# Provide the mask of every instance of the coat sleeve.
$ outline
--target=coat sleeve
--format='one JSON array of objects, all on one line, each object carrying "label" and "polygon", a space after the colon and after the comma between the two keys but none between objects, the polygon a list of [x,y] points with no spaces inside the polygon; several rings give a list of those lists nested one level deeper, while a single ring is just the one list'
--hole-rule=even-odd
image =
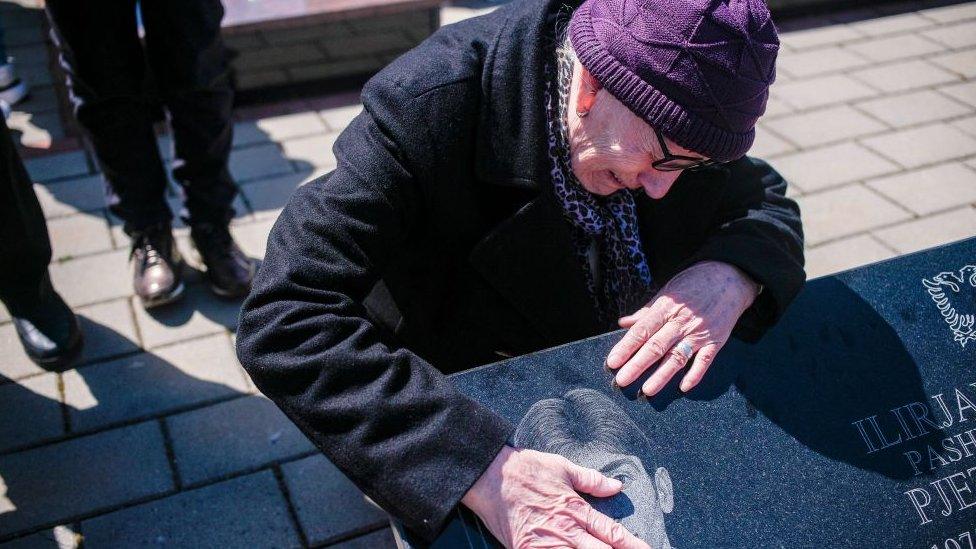
[{"label": "coat sleeve", "polygon": [[776,322],[805,283],[802,226],[798,204],[785,196],[787,183],[782,176],[763,160],[746,156],[728,166],[730,176],[722,202],[713,220],[711,232],[704,244],[686,265],[706,260],[720,261],[731,264],[739,268],[764,287],[752,306],[741,317],[733,334],[746,341],[755,342]]},{"label": "coat sleeve", "polygon": [[355,119],[336,143],[337,170],[298,189],[270,232],[265,260],[241,312],[237,343],[238,358],[259,389],[272,399],[320,450],[366,494],[415,533],[429,540],[436,535],[449,513],[495,457],[513,429],[507,421],[460,393],[448,378],[416,354],[395,344],[369,320],[361,302],[389,265],[390,250],[410,240],[422,207],[417,184],[389,131],[366,111]]}]

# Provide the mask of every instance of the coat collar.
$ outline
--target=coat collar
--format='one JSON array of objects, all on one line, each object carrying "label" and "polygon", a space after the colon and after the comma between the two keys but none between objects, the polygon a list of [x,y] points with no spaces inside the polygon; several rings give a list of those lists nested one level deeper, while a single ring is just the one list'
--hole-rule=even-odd
[{"label": "coat collar", "polygon": [[544,106],[545,80],[545,65],[555,48],[553,30],[560,9],[576,7],[580,2],[576,0],[525,0],[510,3],[498,9],[495,15],[504,19],[488,47],[482,74],[482,93],[485,100],[480,107],[476,157],[476,171],[482,180],[501,185],[537,190],[548,176],[546,149],[547,135]]}]

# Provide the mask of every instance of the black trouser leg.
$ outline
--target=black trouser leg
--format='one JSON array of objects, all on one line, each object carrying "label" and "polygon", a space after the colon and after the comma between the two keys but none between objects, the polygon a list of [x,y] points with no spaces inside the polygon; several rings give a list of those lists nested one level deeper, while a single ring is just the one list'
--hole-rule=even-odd
[{"label": "black trouser leg", "polygon": [[47,271],[52,255],[49,237],[43,214],[32,186],[31,180],[20,159],[5,121],[0,115],[0,266],[0,298],[13,316],[20,316],[35,303],[47,282]]},{"label": "black trouser leg", "polygon": [[110,201],[110,209],[124,221],[126,232],[130,233],[171,219],[171,213],[165,199],[166,177],[153,132],[152,107],[144,93],[145,57],[137,32],[135,0],[46,0],[46,10],[52,25],[52,37],[59,49],[61,66],[65,70],[76,117],[90,138],[99,164],[114,194]]},{"label": "black trouser leg", "polygon": [[232,115],[233,92],[230,81],[228,56],[220,36],[220,22],[224,12],[220,0],[143,0],[141,4],[144,25],[147,56],[165,105],[171,116],[175,149],[174,178],[184,189],[189,222],[227,223],[235,215],[231,205],[237,190],[227,168],[232,142]]}]

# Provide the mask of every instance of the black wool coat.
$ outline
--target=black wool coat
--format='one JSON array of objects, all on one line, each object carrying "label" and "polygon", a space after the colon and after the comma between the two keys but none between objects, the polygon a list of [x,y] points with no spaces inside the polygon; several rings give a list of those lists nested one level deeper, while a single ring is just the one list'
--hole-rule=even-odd
[{"label": "black wool coat", "polygon": [[[297,190],[271,231],[265,259],[241,314],[237,343],[239,358],[255,383],[366,494],[422,537],[433,537],[452,508],[487,467],[513,430],[510,424],[458,392],[444,374],[609,331],[615,327],[600,324],[584,285],[583,267],[575,257],[569,230],[550,189],[544,102],[544,62],[553,55],[553,15],[561,0],[520,0],[478,18],[445,27],[370,80],[361,92],[365,109],[338,138],[334,149],[339,167]],[[727,166],[682,174],[666,197],[655,201],[641,194],[637,202],[641,236],[654,278],[660,284],[697,261],[716,260],[735,264],[766,288],[735,329],[738,337],[757,339],[789,304],[804,282],[801,225],[797,205],[785,197],[786,183],[766,162],[745,156]]]}]

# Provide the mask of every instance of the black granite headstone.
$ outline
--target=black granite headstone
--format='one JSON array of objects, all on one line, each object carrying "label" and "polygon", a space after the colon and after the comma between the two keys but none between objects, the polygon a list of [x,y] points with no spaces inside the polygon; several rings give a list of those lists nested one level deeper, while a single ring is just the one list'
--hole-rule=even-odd
[{"label": "black granite headstone", "polygon": [[[624,392],[613,388],[602,361],[623,332],[605,335],[454,375],[459,388],[519,426],[513,444],[559,453],[625,481],[624,493],[595,504],[655,547],[905,547],[957,549],[976,546],[976,238],[809,282],[777,326],[754,346],[730,340],[700,385],[685,396],[677,389],[679,375],[654,399],[635,397],[643,379]],[[497,546],[471,513],[461,511],[433,547]]]}]

